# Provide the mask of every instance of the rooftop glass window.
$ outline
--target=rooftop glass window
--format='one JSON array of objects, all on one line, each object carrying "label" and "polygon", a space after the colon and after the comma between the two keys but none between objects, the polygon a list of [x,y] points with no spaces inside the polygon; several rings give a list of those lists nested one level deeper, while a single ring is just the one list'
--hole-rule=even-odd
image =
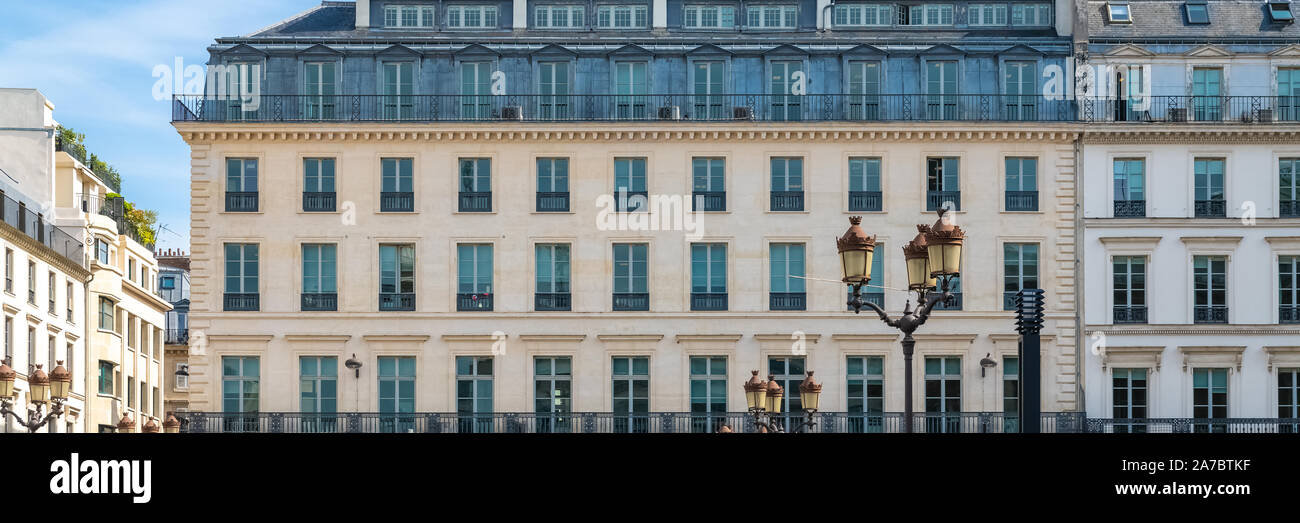
[{"label": "rooftop glass window", "polygon": [[1185,11],[1188,24],[1209,24],[1208,7],[1206,0],[1189,0],[1185,5]]},{"label": "rooftop glass window", "polygon": [[1132,19],[1128,3],[1112,2],[1107,4],[1108,23],[1132,23]]},{"label": "rooftop glass window", "polygon": [[1269,1],[1268,6],[1271,19],[1275,22],[1290,23],[1294,21],[1294,17],[1290,9],[1290,1]]}]

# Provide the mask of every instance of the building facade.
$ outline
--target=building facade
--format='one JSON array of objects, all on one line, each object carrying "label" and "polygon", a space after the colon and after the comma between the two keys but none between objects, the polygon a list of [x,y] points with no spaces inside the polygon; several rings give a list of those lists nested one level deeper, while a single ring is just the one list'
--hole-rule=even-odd
[{"label": "building facade", "polygon": [[[809,370],[824,384],[819,430],[896,430],[906,394],[912,395],[929,431],[1016,430],[1018,363],[1010,291],[1039,287],[1048,291],[1042,372],[1044,411],[1070,413],[1080,408],[1074,284],[1076,104],[1040,95],[1050,71],[1069,67],[1075,13],[1068,2],[831,3],[806,1],[747,6],[728,2],[331,2],[253,34],[216,40],[208,67],[223,71],[204,96],[178,98],[173,123],[192,150],[192,287],[188,430],[371,430],[404,431],[527,430],[705,431],[744,424],[742,385],[754,371],[777,378],[787,391],[785,411],[799,413],[798,386]],[[913,391],[906,391],[898,333],[874,318],[848,312],[834,241],[857,214],[879,243],[870,298],[897,315],[908,298],[902,247],[945,206],[968,234],[958,297],[919,331]]]},{"label": "building facade", "polygon": [[1296,204],[1300,145],[1294,101],[1300,90],[1300,28],[1291,23],[1290,6],[1257,2],[1137,0],[1129,3],[1086,1],[1088,30],[1087,63],[1093,67],[1099,97],[1084,108],[1092,120],[1082,137],[1083,273],[1086,360],[1087,412],[1101,431],[1195,431],[1294,430],[1300,362],[1297,268],[1300,264],[1300,208]]},{"label": "building facade", "polygon": [[164,378],[171,377],[167,381],[165,397],[164,412],[188,412],[188,381],[189,329],[188,325],[190,290],[189,257],[185,252],[177,250],[167,250],[157,253],[158,267],[158,290],[161,297],[173,307],[165,313],[164,356],[162,371]]}]

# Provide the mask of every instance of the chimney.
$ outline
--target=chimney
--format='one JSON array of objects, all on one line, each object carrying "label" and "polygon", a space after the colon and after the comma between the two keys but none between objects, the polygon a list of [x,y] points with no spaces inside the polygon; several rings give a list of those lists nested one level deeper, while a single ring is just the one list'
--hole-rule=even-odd
[{"label": "chimney", "polygon": [[355,28],[358,30],[367,30],[370,26],[370,0],[356,0],[356,17]]}]

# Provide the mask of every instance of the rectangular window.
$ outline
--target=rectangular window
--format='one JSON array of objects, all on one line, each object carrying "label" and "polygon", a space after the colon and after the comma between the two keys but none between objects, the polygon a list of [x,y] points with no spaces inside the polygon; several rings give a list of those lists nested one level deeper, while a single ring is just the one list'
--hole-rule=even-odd
[{"label": "rectangular window", "polygon": [[4,319],[4,358],[11,361],[13,356],[13,318],[7,315]]},{"label": "rectangular window", "polygon": [[[779,356],[768,356],[769,373],[775,382],[786,391],[798,391],[805,376],[806,366],[805,357]],[[800,394],[783,394],[781,412],[774,421],[781,424],[787,431],[798,425],[802,421],[803,413],[802,399]]]},{"label": "rectangular window", "polygon": [[691,310],[703,311],[716,310],[728,310],[727,279],[727,245],[723,243],[695,243],[690,246],[691,262]]},{"label": "rectangular window", "polygon": [[259,310],[259,244],[225,243],[224,247],[225,253],[225,290],[224,311],[254,311]]},{"label": "rectangular window", "polygon": [[693,179],[692,200],[692,209],[698,212],[703,211],[721,212],[726,210],[725,173],[725,158],[695,157],[692,160],[692,175]]},{"label": "rectangular window", "polygon": [[833,16],[833,26],[838,27],[854,27],[887,26],[891,24],[891,6],[876,4],[848,4],[835,4]]},{"label": "rectangular window", "polygon": [[614,99],[617,119],[643,119],[647,117],[648,89],[648,64],[644,62],[616,62],[615,67],[615,94],[619,95]]},{"label": "rectangular window", "polygon": [[1194,163],[1194,194],[1195,198],[1194,217],[1226,217],[1226,203],[1224,193],[1225,160],[1221,158],[1195,158]]},{"label": "rectangular window", "polygon": [[36,329],[33,327],[29,327],[27,339],[27,361],[28,365],[34,365],[38,363],[38,361],[36,350],[37,344],[36,339],[37,341]]},{"label": "rectangular window", "polygon": [[597,27],[601,29],[642,29],[648,27],[648,5],[600,5],[597,9]]},{"label": "rectangular window", "polygon": [[1003,4],[971,4],[968,9],[968,24],[972,26],[1003,26],[1007,25],[1007,5]]},{"label": "rectangular window", "polygon": [[883,368],[884,358],[880,356],[848,356],[847,361],[846,389],[849,432],[859,433],[864,432],[878,433],[883,432],[884,394],[884,375]]},{"label": "rectangular window", "polygon": [[[1300,158],[1280,158],[1279,163],[1279,217],[1300,217]],[[1300,81],[1300,74],[1296,78]]]},{"label": "rectangular window", "polygon": [[[53,272],[49,272],[47,276],[47,284],[48,296],[47,294],[48,312],[52,315],[56,315],[56,297],[57,299],[56,274]],[[141,283],[147,287],[147,279]]]},{"label": "rectangular window", "polygon": [[1146,258],[1139,256],[1115,256],[1112,263],[1113,271],[1113,322],[1117,324],[1122,323],[1147,323],[1147,317],[1145,273]]},{"label": "rectangular window", "polygon": [[848,165],[849,171],[849,210],[857,212],[878,212],[882,210],[881,170],[881,157],[850,157]]},{"label": "rectangular window", "polygon": [[1037,158],[1031,157],[1007,157],[1005,161],[1006,187],[1005,207],[1007,212],[1032,212],[1038,210],[1037,175]]},{"label": "rectangular window", "polygon": [[736,8],[732,6],[688,5],[684,9],[684,16],[683,27],[690,29],[730,29],[735,27],[735,20]]},{"label": "rectangular window", "polygon": [[98,329],[108,331],[114,331],[116,326],[115,317],[115,303],[110,299],[106,297],[100,297],[99,302],[99,320]]},{"label": "rectangular window", "polygon": [[927,159],[927,211],[935,211],[941,208],[956,211],[961,209],[960,176],[960,159],[955,157],[938,158],[932,157]]},{"label": "rectangular window", "polygon": [[1278,418],[1292,420],[1293,423],[1279,425],[1279,432],[1288,433],[1300,432],[1300,424],[1294,423],[1295,420],[1300,419],[1300,368],[1279,368],[1278,373]]},{"label": "rectangular window", "polygon": [[727,90],[726,63],[721,61],[692,61],[693,96],[694,110],[692,117],[696,119],[709,120],[729,119],[735,115],[730,110],[725,95]]},{"label": "rectangular window", "polygon": [[959,84],[957,72],[957,61],[926,61],[926,116],[932,120],[951,120],[958,118],[958,98]]},{"label": "rectangular window", "polygon": [[572,366],[571,357],[534,357],[534,390],[535,412],[537,419],[537,433],[567,433],[573,430],[571,414],[572,408]]},{"label": "rectangular window", "polygon": [[400,415],[415,413],[416,371],[416,358],[409,356],[380,356],[378,360],[378,375],[380,426],[380,431],[384,433],[402,433],[415,432],[415,417]]},{"label": "rectangular window", "polygon": [[1114,217],[1145,217],[1144,159],[1115,159],[1113,163],[1114,171]]},{"label": "rectangular window", "polygon": [[539,94],[543,95],[537,98],[539,113],[538,118],[545,120],[563,120],[568,118],[572,98],[570,94],[569,62],[543,62],[538,64],[539,70]]},{"label": "rectangular window", "polygon": [[962,358],[955,356],[945,357],[925,357],[925,411],[927,415],[925,419],[925,432],[930,433],[942,432],[947,433],[961,432],[961,370]]},{"label": "rectangular window", "polygon": [[770,161],[770,173],[771,193],[770,210],[774,212],[786,211],[791,212],[804,211],[803,158],[772,157]]},{"label": "rectangular window", "polygon": [[806,310],[805,273],[805,244],[772,243],[769,247],[770,271],[770,294],[769,309],[774,311],[785,310]]},{"label": "rectangular window", "polygon": [[1300,323],[1300,256],[1278,256],[1279,315],[1279,323],[1292,324]]},{"label": "rectangular window", "polygon": [[457,408],[459,432],[488,433],[493,431],[493,358],[478,356],[457,356],[456,360],[457,378]]},{"label": "rectangular window", "polygon": [[537,158],[537,164],[538,188],[536,206],[538,212],[569,212],[569,158]]},{"label": "rectangular window", "polygon": [[[109,264],[110,248],[108,242],[100,239],[95,239],[96,247],[96,259],[98,263],[105,266]],[[10,281],[12,278],[12,272],[9,272],[8,274]],[[7,290],[11,291],[12,284]]]},{"label": "rectangular window", "polygon": [[493,311],[493,244],[457,244],[458,279],[457,298],[457,311]]},{"label": "rectangular window", "polygon": [[727,423],[727,358],[723,356],[691,356],[689,360],[690,372],[690,389],[691,429],[692,433],[716,433],[722,425]]},{"label": "rectangular window", "polygon": [[493,63],[484,61],[485,62],[464,62],[460,64],[461,74],[461,117],[467,119],[493,119],[493,100],[491,96],[491,76],[493,72]]},{"label": "rectangular window", "polygon": [[1197,67],[1193,69],[1192,84],[1192,106],[1193,118],[1197,121],[1215,121],[1220,120],[1225,112],[1225,99],[1221,97],[1222,89],[1223,70],[1219,68],[1205,68]]},{"label": "rectangular window", "polygon": [[537,6],[534,12],[534,27],[542,29],[564,29],[583,28],[586,24],[584,6],[572,5],[559,5],[555,6]]},{"label": "rectangular window", "polygon": [[1147,418],[1147,369],[1115,368],[1112,372],[1112,416],[1116,421],[1113,427],[1114,432],[1120,433],[1139,432],[1148,432],[1145,424],[1132,422]]},{"label": "rectangular window", "polygon": [[1277,67],[1277,95],[1278,113],[1275,118],[1285,121],[1295,121],[1300,120],[1300,67]]},{"label": "rectangular window", "polygon": [[304,163],[303,210],[307,212],[333,212],[335,208],[335,158],[305,158]]},{"label": "rectangular window", "polygon": [[336,96],[336,62],[309,62],[304,64],[304,96],[302,100],[303,116],[309,120],[329,120],[335,118]]},{"label": "rectangular window", "polygon": [[620,211],[631,212],[645,211],[647,207],[647,199],[646,158],[615,158],[614,162],[615,182],[615,192],[614,197]]},{"label": "rectangular window", "polygon": [[98,366],[99,371],[98,380],[98,394],[105,395],[115,395],[114,375],[114,364],[108,361],[100,360]]},{"label": "rectangular window", "polygon": [[1004,421],[1003,432],[1014,433],[1020,432],[1019,414],[1020,402],[1020,373],[1018,357],[1003,357],[1003,376],[1002,380],[1003,392],[1003,413]]},{"label": "rectangular window", "polygon": [[413,158],[382,158],[381,163],[381,212],[412,212],[414,208],[413,177]]},{"label": "rectangular window", "polygon": [[1107,18],[1109,23],[1123,23],[1128,24],[1132,23],[1131,13],[1127,2],[1109,2],[1107,5]]},{"label": "rectangular window", "polygon": [[[1198,420],[1207,419],[1224,419],[1228,417],[1228,392],[1227,388],[1228,368],[1195,368],[1193,372],[1193,417]],[[1219,433],[1226,432],[1227,426],[1222,423],[1196,423],[1193,428],[1196,433],[1210,432]]]},{"label": "rectangular window", "polygon": [[491,212],[492,208],[491,175],[491,158],[460,158],[459,163],[459,176],[460,186],[458,212]]},{"label": "rectangular window", "polygon": [[418,26],[419,10],[418,6],[402,6],[401,11],[401,26],[406,27],[414,27]]},{"label": "rectangular window", "polygon": [[336,244],[302,244],[302,288],[301,307],[303,311],[332,311],[337,309],[336,268]]},{"label": "rectangular window", "polygon": [[175,389],[180,390],[188,390],[188,363],[175,363],[175,371],[173,375],[175,376]]},{"label": "rectangular window", "polygon": [[1012,4],[1012,10],[1011,21],[1013,26],[1020,27],[1043,26],[1049,26],[1053,24],[1051,16],[1051,4],[1045,3],[1029,3],[1025,4]]},{"label": "rectangular window", "polygon": [[1187,24],[1209,24],[1208,6],[1206,0],[1188,0],[1184,6],[1184,10],[1186,17]]},{"label": "rectangular window", "polygon": [[[13,295],[13,276],[14,272],[13,267],[14,254],[12,249],[6,249],[5,254],[5,292]],[[105,252],[103,258],[102,264],[106,264],[107,252]],[[98,246],[101,240],[96,240]]]},{"label": "rectangular window", "polygon": [[1194,293],[1194,323],[1228,323],[1228,307],[1226,301],[1226,274],[1227,258],[1222,256],[1193,256]]},{"label": "rectangular window", "polygon": [[[260,362],[257,356],[222,356],[222,389],[223,413],[257,413],[259,409],[259,394]],[[227,416],[223,418],[225,432],[257,432],[259,428],[258,418],[254,416]]]},{"label": "rectangular window", "polygon": [[[952,4],[929,4],[925,5],[900,6],[900,21],[902,25],[917,25],[928,26],[953,25],[953,14],[954,10]],[[908,10],[905,17],[902,11],[904,6]]]},{"label": "rectangular window", "polygon": [[383,67],[382,91],[383,119],[409,119],[414,116],[413,79],[414,62],[384,62]]},{"label": "rectangular window", "polygon": [[613,311],[649,311],[648,272],[648,244],[642,243],[635,244],[617,243],[613,245],[614,268],[613,297]]},{"label": "rectangular window", "polygon": [[761,6],[748,6],[747,11],[748,27],[758,29],[794,29],[797,25],[797,16],[798,10],[797,6],[765,5]]},{"label": "rectangular window", "polygon": [[29,261],[27,279],[28,299],[28,303],[32,305],[36,305],[36,263],[33,261]]},{"label": "rectangular window", "polygon": [[379,248],[380,268],[380,286],[379,307],[380,311],[415,311],[415,276],[414,272],[415,254],[415,246],[411,244],[381,244]]},{"label": "rectangular window", "polygon": [[493,6],[449,6],[447,16],[447,27],[452,28],[497,28],[497,8]]},{"label": "rectangular window", "polygon": [[258,160],[254,158],[227,158],[226,163],[226,212],[258,212]]},{"label": "rectangular window", "polygon": [[881,66],[879,61],[853,61],[848,63],[848,100],[849,118],[855,120],[875,120],[880,118]]},{"label": "rectangular window", "polygon": [[1015,297],[1021,289],[1039,289],[1039,244],[1019,243],[1005,243],[1004,248],[1004,289],[1003,310],[1016,310]]},{"label": "rectangular window", "polygon": [[615,433],[649,433],[650,374],[648,357],[612,357],[612,401]]},{"label": "rectangular window", "polygon": [[774,61],[769,64],[770,74],[768,81],[768,97],[770,101],[769,119],[776,121],[796,121],[802,119],[804,96],[801,96],[798,88],[800,77],[804,75],[802,61]]},{"label": "rectangular window", "polygon": [[570,267],[570,246],[566,244],[539,244],[535,245],[536,269],[536,285],[535,310],[542,311],[564,311],[571,310]]}]

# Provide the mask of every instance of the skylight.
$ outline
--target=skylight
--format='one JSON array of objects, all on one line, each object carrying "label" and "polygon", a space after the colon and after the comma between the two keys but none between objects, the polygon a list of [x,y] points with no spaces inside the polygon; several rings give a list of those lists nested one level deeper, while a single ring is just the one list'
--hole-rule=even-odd
[{"label": "skylight", "polygon": [[1290,9],[1290,1],[1271,1],[1267,4],[1272,22],[1290,23],[1294,21],[1294,17]]},{"label": "skylight", "polygon": [[1188,0],[1185,6],[1185,11],[1188,24],[1209,24],[1208,7],[1206,0]]},{"label": "skylight", "polygon": [[1113,23],[1132,23],[1131,15],[1128,3],[1118,2],[1111,2],[1107,4],[1108,22]]}]

